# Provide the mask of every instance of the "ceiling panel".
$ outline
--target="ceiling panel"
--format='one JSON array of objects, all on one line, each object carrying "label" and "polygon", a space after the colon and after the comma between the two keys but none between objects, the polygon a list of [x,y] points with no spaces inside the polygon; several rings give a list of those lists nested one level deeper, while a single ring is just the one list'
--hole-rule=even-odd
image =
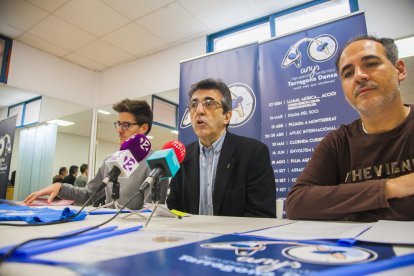
[{"label": "ceiling panel", "polygon": [[70,50],[64,49],[58,46],[43,39],[37,37],[29,33],[26,33],[20,37],[19,41],[24,43],[28,45],[31,45],[38,49],[56,56],[60,57],[70,52],[68,51]]},{"label": "ceiling panel", "polygon": [[199,20],[194,17],[178,4],[174,3],[170,5],[146,16],[136,21],[139,25],[150,31],[165,41],[172,43],[187,39],[198,34],[203,33],[207,28],[201,24]]},{"label": "ceiling panel", "polygon": [[54,16],[48,16],[47,18],[37,25],[32,28],[29,32],[31,34],[54,44],[68,50],[75,50],[89,42],[93,41],[95,37],[64,21]]},{"label": "ceiling panel", "polygon": [[96,40],[74,52],[82,56],[87,57],[98,62],[108,66],[112,64],[117,64],[125,61],[132,58],[133,56],[123,51],[118,48],[111,45],[101,40]]},{"label": "ceiling panel", "polygon": [[[49,12],[52,12],[56,10],[60,7],[64,5],[65,3],[69,1],[70,0],[25,0]],[[15,1],[17,0],[13,0]]]},{"label": "ceiling panel", "polygon": [[167,45],[166,43],[151,33],[142,28],[135,23],[131,23],[104,37],[102,39],[109,43],[118,47],[136,56],[140,56],[146,53],[153,51]]},{"label": "ceiling panel", "polygon": [[175,1],[172,0],[150,0],[152,1],[144,0],[101,0],[105,3],[122,14],[131,19],[136,19],[143,16],[148,14]]},{"label": "ceiling panel", "polygon": [[108,33],[128,23],[127,18],[101,2],[97,0],[74,0],[69,2],[58,10],[56,11],[55,15],[77,26],[81,29],[86,31],[98,37]]},{"label": "ceiling panel", "polygon": [[82,56],[76,53],[71,53],[63,57],[67,60],[74,63],[79,64],[85,67],[90,68],[95,68],[95,70],[102,70],[107,67],[106,66],[106,65],[101,64],[96,61],[91,59],[87,57]]},{"label": "ceiling panel", "polygon": [[47,16],[47,13],[39,8],[31,4],[24,1],[2,0],[0,2],[0,21],[12,26],[21,30],[27,30]]}]

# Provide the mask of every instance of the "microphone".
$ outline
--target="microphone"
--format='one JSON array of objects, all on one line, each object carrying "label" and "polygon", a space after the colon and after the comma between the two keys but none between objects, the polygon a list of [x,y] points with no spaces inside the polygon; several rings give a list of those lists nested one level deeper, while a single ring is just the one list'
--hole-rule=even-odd
[{"label": "microphone", "polygon": [[149,175],[142,185],[140,190],[144,190],[146,189],[160,178],[170,178],[174,176],[180,168],[180,164],[183,160],[185,156],[186,152],[185,147],[183,143],[179,141],[168,141],[162,148],[162,150],[156,151],[147,159],[147,164],[151,171]]},{"label": "microphone", "polygon": [[139,166],[138,162],[139,162],[145,158],[149,152],[151,148],[151,144],[149,140],[145,135],[141,134],[137,134],[132,136],[122,143],[120,150],[114,153],[105,163],[110,171],[107,175],[103,181],[103,183],[107,184],[111,182],[117,181],[117,177],[129,177]]}]

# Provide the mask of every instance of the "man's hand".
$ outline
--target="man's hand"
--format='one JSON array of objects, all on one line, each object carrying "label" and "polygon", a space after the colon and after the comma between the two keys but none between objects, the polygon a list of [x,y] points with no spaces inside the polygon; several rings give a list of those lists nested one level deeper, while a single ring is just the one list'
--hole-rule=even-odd
[{"label": "man's hand", "polygon": [[35,199],[41,196],[48,195],[49,195],[49,197],[47,201],[49,205],[58,194],[62,186],[62,184],[60,183],[55,183],[51,185],[40,190],[36,192],[32,193],[24,199],[23,203],[30,205]]},{"label": "man's hand", "polygon": [[405,197],[412,196],[414,195],[414,173],[413,173],[406,175],[392,179],[387,180],[386,185],[386,195],[387,199],[396,198],[401,198]]}]

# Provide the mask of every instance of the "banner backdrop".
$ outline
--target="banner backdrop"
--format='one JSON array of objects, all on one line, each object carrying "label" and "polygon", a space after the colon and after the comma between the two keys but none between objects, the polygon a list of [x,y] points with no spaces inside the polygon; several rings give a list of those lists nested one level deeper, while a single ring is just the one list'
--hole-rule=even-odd
[{"label": "banner backdrop", "polygon": [[260,140],[261,135],[260,118],[260,99],[258,91],[257,72],[257,57],[258,53],[257,44],[252,44],[245,46],[187,61],[181,63],[180,69],[179,118],[180,122],[179,131],[179,138],[185,145],[198,139],[194,133],[191,124],[190,115],[186,106],[189,101],[188,96],[188,92],[193,84],[207,78],[211,78],[220,79],[228,85],[232,94],[232,99],[233,113],[229,127],[229,131],[236,134],[247,136]]},{"label": "banner backdrop", "polygon": [[[177,247],[140,254],[91,264],[90,266],[73,264],[70,268],[81,274],[87,272],[96,274],[117,275],[128,275],[135,271],[143,275],[234,275],[262,275],[266,276],[285,275],[314,275],[325,272],[329,275],[329,270],[349,267],[354,264],[355,269],[353,275],[358,275],[358,265],[363,272],[364,264],[369,264],[373,265],[377,262],[391,258],[395,255],[390,245],[380,244],[369,244],[363,243],[350,247],[341,247],[313,240],[314,244],[299,243],[287,245],[285,241],[270,240],[232,235],[225,235],[214,238]],[[378,272],[380,269],[370,271]],[[175,237],[171,234],[170,238]]]},{"label": "banner backdrop", "polygon": [[277,198],[285,198],[295,180],[311,157],[315,147],[324,137],[330,131],[338,128],[340,124],[349,123],[358,117],[356,113],[345,100],[340,81],[335,68],[335,60],[339,50],[351,37],[366,34],[366,27],[364,14],[360,13],[341,19],[259,44],[259,78],[261,94],[262,141],[268,145],[270,151],[275,177],[277,193]]},{"label": "banner backdrop", "polygon": [[14,116],[0,121],[0,198],[5,199],[6,197],[7,187],[9,179],[8,179],[13,146],[14,137],[16,125],[16,120],[17,116]]}]

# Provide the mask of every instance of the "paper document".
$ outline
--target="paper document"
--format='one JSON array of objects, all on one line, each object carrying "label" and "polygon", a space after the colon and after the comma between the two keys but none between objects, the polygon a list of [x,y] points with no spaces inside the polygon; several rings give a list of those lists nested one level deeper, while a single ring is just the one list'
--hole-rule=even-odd
[{"label": "paper document", "polygon": [[36,259],[61,262],[90,263],[134,255],[141,253],[154,251],[182,245],[215,237],[218,236],[213,234],[185,232],[155,231],[139,231],[95,241],[85,244],[44,254],[37,255],[32,258]]},{"label": "paper document", "polygon": [[370,229],[357,238],[357,240],[369,242],[383,243],[398,244],[414,244],[414,221],[396,221],[380,220]]},{"label": "paper document", "polygon": [[345,239],[354,238],[367,229],[376,223],[361,223],[339,222],[302,221],[299,221],[281,226],[255,231],[245,233],[241,235],[264,237],[273,239],[294,240],[303,240],[326,239]]}]

